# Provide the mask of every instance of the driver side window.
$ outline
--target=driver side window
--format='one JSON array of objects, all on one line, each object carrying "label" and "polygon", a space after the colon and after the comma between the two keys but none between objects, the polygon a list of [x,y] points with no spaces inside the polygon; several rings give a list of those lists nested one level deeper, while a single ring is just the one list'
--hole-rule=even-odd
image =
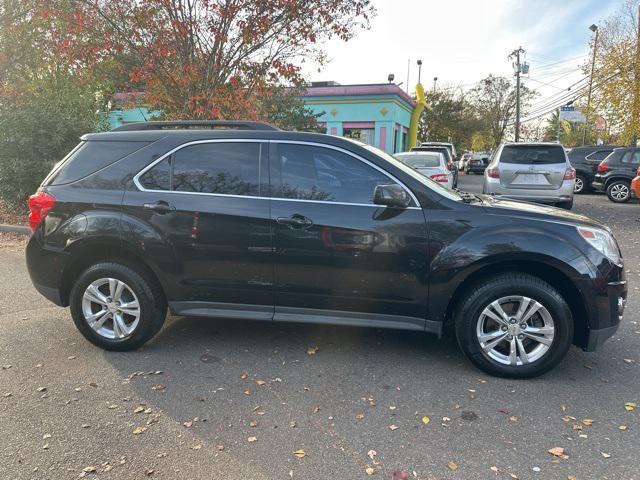
[{"label": "driver side window", "polygon": [[276,148],[277,154],[275,158],[280,177],[273,193],[274,197],[294,199],[363,204],[373,204],[373,195],[376,185],[386,185],[394,183],[391,179],[381,172],[359,160],[349,155],[336,150],[309,145],[280,143]]}]

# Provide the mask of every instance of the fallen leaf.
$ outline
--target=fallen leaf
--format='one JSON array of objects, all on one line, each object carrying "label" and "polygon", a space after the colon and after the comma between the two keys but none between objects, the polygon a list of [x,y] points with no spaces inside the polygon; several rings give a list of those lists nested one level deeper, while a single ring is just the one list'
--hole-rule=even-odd
[{"label": "fallen leaf", "polygon": [[144,433],[147,429],[146,427],[138,427],[133,430],[133,434],[136,435]]},{"label": "fallen leaf", "polygon": [[320,410],[320,406],[316,406],[313,411],[314,413],[318,413]]},{"label": "fallen leaf", "polygon": [[97,470],[95,466],[86,466],[88,467],[84,467],[82,471],[86,473],[93,473],[97,471]]},{"label": "fallen leaf", "polygon": [[69,361],[70,360],[76,359],[76,356],[69,356],[67,357]]},{"label": "fallen leaf", "polygon": [[48,389],[45,387],[38,387],[37,390],[39,392],[44,392]]},{"label": "fallen leaf", "polygon": [[145,411],[145,407],[141,406],[138,407],[134,409],[134,413],[141,413]]},{"label": "fallen leaf", "polygon": [[377,454],[378,453],[374,450],[369,450],[367,454],[367,455],[371,460],[375,460],[374,459]]},{"label": "fallen leaf", "polygon": [[193,424],[193,421],[186,421],[188,422],[183,422],[183,426],[185,426],[187,428],[191,428]]},{"label": "fallen leaf", "polygon": [[425,415],[425,416],[422,417],[422,422],[424,425],[428,425],[430,422],[430,417]]},{"label": "fallen leaf", "polygon": [[292,428],[295,428],[297,425],[295,421],[291,421],[289,425],[291,429]]},{"label": "fallen leaf", "polygon": [[82,423],[81,428],[86,429],[90,428],[91,427],[90,424],[83,424]]},{"label": "fallen leaf", "polygon": [[572,429],[575,430],[582,430],[582,425],[575,423],[574,425],[573,423]]},{"label": "fallen leaf", "polygon": [[575,476],[573,475],[568,475],[567,478],[567,480],[577,480]]},{"label": "fallen leaf", "polygon": [[258,424],[257,421],[253,420],[251,422],[250,420],[249,426],[254,428],[257,427]]},{"label": "fallen leaf", "polygon": [[109,409],[117,409],[118,407],[118,405],[116,404],[111,404],[106,407]]},{"label": "fallen leaf", "polygon": [[307,350],[307,354],[311,356],[316,354],[318,350],[318,347],[316,346],[314,347],[309,347]]},{"label": "fallen leaf", "polygon": [[562,447],[556,447],[549,449],[548,452],[549,453],[555,457],[557,457],[565,459],[569,458],[567,454],[566,456],[565,449]]},{"label": "fallen leaf", "polygon": [[250,436],[252,437],[248,437],[248,442],[252,443],[257,441],[257,438],[254,436]]},{"label": "fallen leaf", "polygon": [[294,451],[294,456],[298,458],[304,458],[306,455],[305,451],[301,449],[297,449],[299,450]]},{"label": "fallen leaf", "polygon": [[514,416],[516,415],[512,416],[509,418],[511,422],[517,422],[518,420],[518,416]]},{"label": "fallen leaf", "polygon": [[255,381],[255,382],[258,386],[262,386],[266,384],[267,382],[263,380],[258,379],[258,380]]},{"label": "fallen leaf", "polygon": [[240,377],[242,379],[246,379],[248,375],[249,374],[245,371],[243,371]]},{"label": "fallen leaf", "polygon": [[632,411],[637,407],[636,403],[632,402],[628,402],[624,404],[626,411]]},{"label": "fallen leaf", "polygon": [[356,414],[355,418],[358,420],[360,420],[364,418],[364,414],[360,413],[358,414]]},{"label": "fallen leaf", "polygon": [[375,471],[372,467],[367,467],[365,470],[366,474],[369,475],[374,475]]},{"label": "fallen leaf", "polygon": [[458,469],[458,465],[454,462],[453,461],[449,461],[447,464],[448,468],[453,471],[457,470]]},{"label": "fallen leaf", "polygon": [[568,415],[566,415],[562,417],[562,419],[563,421],[568,422],[572,420],[576,420],[576,418]]},{"label": "fallen leaf", "polygon": [[630,364],[634,362],[634,360],[629,358],[624,358],[626,359],[623,359],[625,363]]},{"label": "fallen leaf", "polygon": [[585,426],[591,426],[593,424],[593,420],[591,419],[583,419],[582,422]]},{"label": "fallen leaf", "polygon": [[250,390],[245,390],[244,393],[245,395],[249,395],[251,394]]},{"label": "fallen leaf", "polygon": [[498,472],[499,470],[497,466],[492,466],[491,465],[490,470],[494,472]]},{"label": "fallen leaf", "polygon": [[617,428],[622,431],[625,431],[629,428],[625,425],[621,425]]},{"label": "fallen leaf", "polygon": [[393,431],[397,430],[399,427],[394,424],[393,424],[388,427],[388,428]]},{"label": "fallen leaf", "polygon": [[152,386],[152,390],[157,391],[162,391],[166,389],[166,385],[162,384],[159,384]]},{"label": "fallen leaf", "polygon": [[224,445],[220,444],[221,445],[217,445],[216,448],[219,451],[223,451],[224,449]]},{"label": "fallen leaf", "polygon": [[603,457],[608,459],[609,458],[612,456],[608,453],[602,452],[601,453]]},{"label": "fallen leaf", "polygon": [[199,450],[203,447],[202,446],[201,444],[196,444],[198,445],[194,445],[190,448],[192,449],[195,450]]}]

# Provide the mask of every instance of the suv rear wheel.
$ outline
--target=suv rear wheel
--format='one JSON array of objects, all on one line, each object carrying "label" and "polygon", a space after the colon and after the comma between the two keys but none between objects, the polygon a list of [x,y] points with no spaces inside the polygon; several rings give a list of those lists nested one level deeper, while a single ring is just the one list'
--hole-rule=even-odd
[{"label": "suv rear wheel", "polygon": [[571,344],[573,336],[573,321],[569,307],[559,292],[547,283],[536,277],[519,273],[509,273],[496,276],[472,289],[461,302],[456,314],[455,325],[458,343],[465,354],[474,365],[489,374],[507,378],[530,378],[538,376],[552,369],[563,359]]},{"label": "suv rear wheel", "polygon": [[72,317],[77,328],[90,342],[104,349],[121,351],[135,349],[150,339],[162,328],[166,315],[166,305],[161,289],[144,274],[120,263],[106,262],[96,264],[88,268],[78,277],[70,293],[70,306]]},{"label": "suv rear wheel", "polygon": [[608,185],[606,190],[608,198],[612,201],[618,203],[622,203],[627,202],[630,198],[630,182],[625,180],[614,180]]}]

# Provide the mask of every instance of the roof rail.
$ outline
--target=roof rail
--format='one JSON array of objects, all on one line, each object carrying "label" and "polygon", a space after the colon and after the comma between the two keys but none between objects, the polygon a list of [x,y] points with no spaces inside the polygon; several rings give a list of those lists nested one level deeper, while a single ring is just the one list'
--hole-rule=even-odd
[{"label": "roof rail", "polygon": [[227,129],[250,130],[262,130],[275,131],[280,129],[266,123],[253,121],[237,121],[215,120],[188,120],[184,121],[160,121],[138,122],[123,125],[111,131],[134,131],[157,130],[182,129]]}]

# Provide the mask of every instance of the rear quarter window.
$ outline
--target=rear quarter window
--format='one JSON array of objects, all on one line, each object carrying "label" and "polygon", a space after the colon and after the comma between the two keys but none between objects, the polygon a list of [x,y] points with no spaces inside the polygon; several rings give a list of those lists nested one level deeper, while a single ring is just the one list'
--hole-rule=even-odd
[{"label": "rear quarter window", "polygon": [[91,174],[110,165],[147,145],[147,142],[103,141],[83,141],[62,161],[55,167],[43,183],[43,185],[60,185],[74,182],[86,177]]},{"label": "rear quarter window", "polygon": [[522,145],[516,146],[504,146],[499,159],[499,163],[520,164],[529,165],[566,163],[565,153],[562,147],[558,146],[544,146]]}]

